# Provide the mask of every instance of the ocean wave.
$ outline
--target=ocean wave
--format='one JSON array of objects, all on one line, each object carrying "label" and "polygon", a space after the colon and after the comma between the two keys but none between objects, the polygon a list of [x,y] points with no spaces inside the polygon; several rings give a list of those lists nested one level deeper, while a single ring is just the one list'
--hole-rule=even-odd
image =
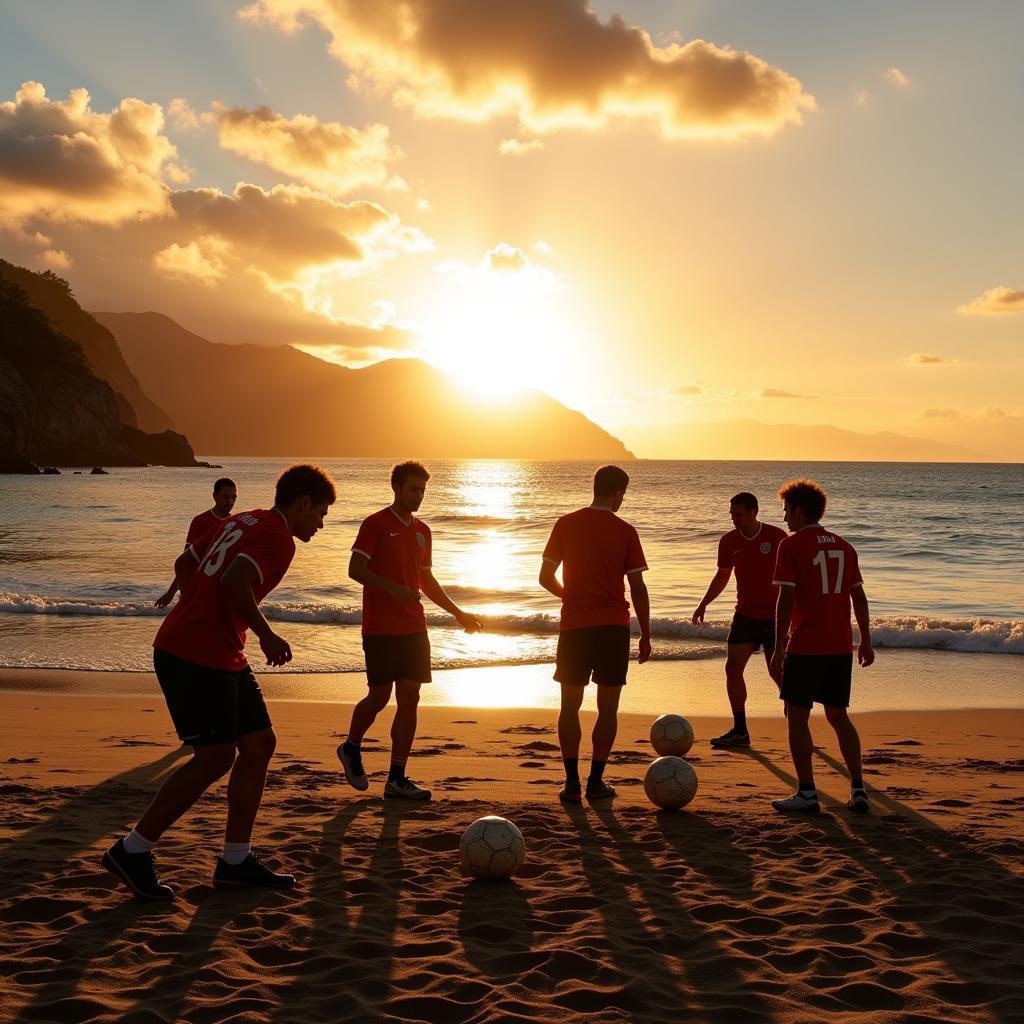
[{"label": "ocean wave", "polygon": [[[876,617],[872,623],[872,637],[875,647],[894,649],[923,649],[968,653],[1024,654],[1024,620],[965,619],[922,616]],[[0,613],[68,616],[158,617],[167,613],[149,603],[61,598],[0,592]],[[269,620],[324,625],[356,626],[362,622],[360,606],[327,602],[277,602],[270,600],[260,606]],[[656,617],[650,621],[653,638],[717,642],[713,650],[719,654],[729,632],[729,620],[709,621],[695,627],[688,618]],[[486,630],[505,634],[546,635],[558,632],[558,614],[537,613],[480,615]],[[432,626],[452,626],[451,616],[429,606],[426,610],[426,622]],[[682,657],[701,656],[688,649]],[[632,623],[634,634],[638,628],[635,618]]]}]

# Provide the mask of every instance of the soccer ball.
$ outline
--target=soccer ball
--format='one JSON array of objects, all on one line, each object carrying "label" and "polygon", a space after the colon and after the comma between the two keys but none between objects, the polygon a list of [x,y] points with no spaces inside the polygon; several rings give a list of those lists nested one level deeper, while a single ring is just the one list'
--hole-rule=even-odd
[{"label": "soccer ball", "polygon": [[463,869],[476,878],[493,879],[509,878],[521,867],[525,859],[525,843],[522,833],[513,823],[502,817],[490,815],[475,820],[465,831],[460,842],[460,856]]},{"label": "soccer ball", "polygon": [[653,804],[666,809],[675,809],[687,805],[695,796],[698,786],[696,773],[688,761],[676,756],[665,756],[657,759],[649,766],[644,779],[644,789],[647,796]]},{"label": "soccer ball", "polygon": [[656,752],[661,756],[673,755],[680,757],[684,756],[692,747],[694,740],[694,729],[688,720],[682,716],[671,714],[665,714],[656,719],[652,726],[650,737],[652,745]]}]

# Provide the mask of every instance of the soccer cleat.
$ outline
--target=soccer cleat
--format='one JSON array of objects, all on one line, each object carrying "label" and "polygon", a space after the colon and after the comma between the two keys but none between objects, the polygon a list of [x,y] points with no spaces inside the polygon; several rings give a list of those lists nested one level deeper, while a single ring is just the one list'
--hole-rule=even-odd
[{"label": "soccer cleat", "polygon": [[384,798],[400,798],[412,800],[428,800],[432,797],[430,791],[417,785],[406,776],[396,780],[390,780],[385,784]]},{"label": "soccer cleat", "polygon": [[867,814],[870,810],[870,803],[865,789],[857,787],[851,790],[851,796],[846,805],[848,809],[850,809],[859,814]]},{"label": "soccer cleat", "polygon": [[581,789],[578,783],[572,786],[567,784],[559,793],[559,799],[564,803],[569,803],[578,804],[582,802],[582,796]]},{"label": "soccer cleat", "polygon": [[128,853],[123,847],[123,839],[119,839],[102,855],[101,864],[107,871],[122,881],[137,898],[153,901],[168,901],[174,898],[174,891],[168,886],[160,883],[155,870],[155,859],[151,851],[134,854]]},{"label": "soccer cleat", "polygon": [[710,746],[717,748],[745,748],[750,746],[750,737],[747,731],[738,730],[734,727],[729,730],[723,735],[710,740]]},{"label": "soccer cleat", "polygon": [[346,753],[344,743],[337,746],[337,755],[342,765],[347,782],[355,789],[359,791],[367,790],[369,783],[362,763],[361,752],[357,750],[350,754]]},{"label": "soccer cleat", "polygon": [[293,875],[274,872],[257,857],[254,853],[250,852],[246,859],[235,865],[230,864],[222,858],[218,858],[213,878],[214,888],[260,888],[285,889],[293,887],[296,881]]},{"label": "soccer cleat", "polygon": [[586,796],[588,800],[604,799],[613,798],[616,794],[616,789],[603,781],[592,784],[588,782],[586,789]]},{"label": "soccer cleat", "polygon": [[798,791],[788,798],[773,800],[772,807],[776,810],[782,812],[800,812],[814,814],[820,813],[820,806],[816,792],[812,796],[807,796]]}]

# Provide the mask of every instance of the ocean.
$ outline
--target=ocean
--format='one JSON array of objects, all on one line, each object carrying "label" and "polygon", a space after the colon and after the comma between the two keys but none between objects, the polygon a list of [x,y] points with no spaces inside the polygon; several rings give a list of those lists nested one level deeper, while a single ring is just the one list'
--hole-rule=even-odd
[{"label": "ocean", "polygon": [[[858,548],[878,649],[919,649],[947,653],[1012,656],[1024,655],[1024,584],[1021,577],[1023,473],[1020,465],[643,461],[626,465],[632,481],[620,514],[637,526],[648,559],[655,659],[678,662],[722,658],[733,602],[732,584],[710,609],[704,626],[692,627],[689,617],[714,573],[717,539],[730,528],[727,503],[735,492],[748,489],[760,497],[762,520],[782,525],[778,485],[798,475],[817,479],[830,494],[825,522]],[[211,484],[218,475],[232,476],[239,488],[237,510],[272,505],[275,478],[287,460],[202,456],[224,467],[220,471],[158,468],[113,469],[104,477],[65,470],[60,476],[0,477],[0,668],[51,668],[151,672],[151,642],[161,614],[151,603],[167,586],[191,516],[211,505]],[[436,461],[421,514],[434,533],[434,574],[456,602],[483,618],[487,631],[471,637],[452,627],[452,619],[427,602],[435,664],[439,669],[547,663],[553,660],[558,605],[537,583],[541,552],[555,518],[588,503],[594,462]],[[377,460],[321,460],[338,484],[339,498],[320,534],[298,550],[289,575],[262,607],[292,644],[296,659],[282,671],[289,673],[360,673],[360,590],[347,576],[349,551],[361,519],[390,502],[389,463]]]}]

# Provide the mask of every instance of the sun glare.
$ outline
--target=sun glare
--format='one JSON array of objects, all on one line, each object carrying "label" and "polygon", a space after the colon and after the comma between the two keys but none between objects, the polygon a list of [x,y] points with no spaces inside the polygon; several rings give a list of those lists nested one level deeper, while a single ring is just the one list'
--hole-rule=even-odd
[{"label": "sun glare", "polygon": [[426,359],[457,378],[476,395],[487,396],[506,395],[533,387],[547,391],[558,388],[564,378],[576,330],[557,298],[560,287],[554,275],[535,267],[520,271],[497,271],[480,268],[459,267],[446,283],[434,306],[420,323]]}]

